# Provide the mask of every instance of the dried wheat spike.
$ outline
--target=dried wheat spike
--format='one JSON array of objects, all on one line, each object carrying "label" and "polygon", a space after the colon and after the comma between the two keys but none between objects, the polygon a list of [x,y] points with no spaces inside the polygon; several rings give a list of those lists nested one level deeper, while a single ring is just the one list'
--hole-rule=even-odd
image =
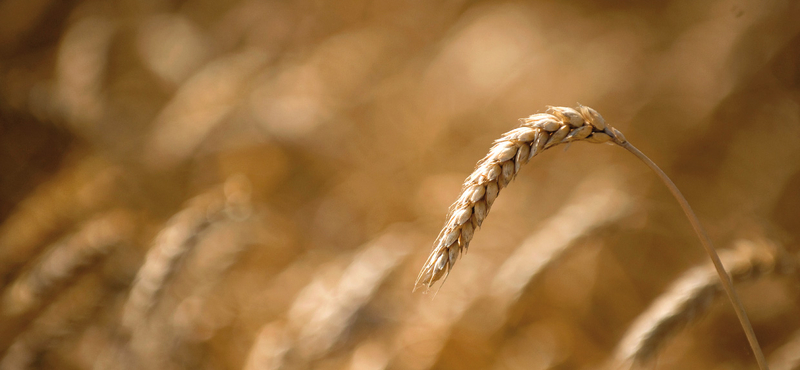
[{"label": "dried wheat spike", "polygon": [[363,247],[341,274],[338,283],[330,284],[330,272],[320,271],[319,275],[299,293],[289,312],[288,327],[297,332],[297,355],[307,358],[318,358],[329,352],[333,346],[341,341],[343,333],[348,331],[357,312],[370,302],[379,287],[409,252],[407,248],[413,241],[409,230],[398,225],[396,231],[389,231]]},{"label": "dried wheat spike", "polygon": [[[88,273],[78,278],[74,284],[61,291],[58,297],[31,322],[27,324],[25,330],[18,335],[8,347],[0,360],[0,370],[30,369],[42,366],[40,360],[66,340],[71,339],[95,319],[94,313],[103,306],[104,299],[108,298],[109,288],[102,274]],[[2,333],[6,335],[11,333]]]},{"label": "dried wheat spike", "polygon": [[121,210],[108,212],[97,218],[85,223],[77,232],[64,238],[50,247],[29,269],[21,274],[4,294],[2,301],[3,311],[9,315],[20,315],[34,308],[43,301],[55,294],[58,287],[63,285],[80,272],[80,270],[100,260],[122,244],[126,242],[133,232],[133,221],[127,211]]},{"label": "dried wheat spike", "polygon": [[577,141],[585,141],[595,143],[608,142],[614,138],[620,136],[618,132],[607,126],[599,113],[588,107],[581,106],[576,109],[565,107],[548,107],[546,113],[539,113],[523,119],[520,127],[506,133],[499,139],[495,141],[488,154],[478,162],[474,171],[464,182],[460,196],[451,207],[444,227],[437,238],[432,251],[418,277],[415,286],[428,288],[451,270],[459,256],[466,251],[476,229],[480,227],[501,190],[507,186],[520,170],[521,165],[527,163],[530,159],[544,150],[557,145]]},{"label": "dried wheat spike", "polygon": [[224,201],[218,191],[213,191],[193,198],[187,207],[172,217],[165,228],[161,230],[156,237],[154,245],[148,252],[145,261],[139,270],[129,294],[128,300],[125,304],[123,322],[129,328],[135,327],[149,312],[156,302],[160,293],[181,259],[198,242],[198,236],[207,230],[212,223],[218,219],[224,208]]},{"label": "dried wheat spike", "polygon": [[182,260],[205,236],[211,226],[225,220],[239,220],[249,217],[250,210],[249,189],[249,183],[246,178],[232,175],[221,189],[215,188],[190,200],[185,208],[173,216],[155,238],[154,245],[150,248],[130,290],[128,299],[123,310],[123,325],[130,329],[134,329],[147,318],[152,308],[157,304],[160,294],[173,276]]},{"label": "dried wheat spike", "polygon": [[[667,341],[694,319],[706,311],[712,301],[723,291],[713,266],[703,264],[691,269],[685,273],[634,322],[620,342],[615,354],[614,368],[631,368],[646,364],[654,357]],[[769,243],[758,243],[742,240],[736,243],[733,249],[720,251],[720,256],[735,283],[757,279],[782,267],[775,262],[780,260],[779,248]]]},{"label": "dried wheat spike", "polygon": [[18,205],[15,209],[0,225],[0,279],[8,277],[15,269],[31,260],[47,245],[48,239],[103,207],[107,202],[117,186],[122,175],[120,170],[95,157],[81,158],[78,163],[65,165],[63,169],[50,180],[36,189]]}]

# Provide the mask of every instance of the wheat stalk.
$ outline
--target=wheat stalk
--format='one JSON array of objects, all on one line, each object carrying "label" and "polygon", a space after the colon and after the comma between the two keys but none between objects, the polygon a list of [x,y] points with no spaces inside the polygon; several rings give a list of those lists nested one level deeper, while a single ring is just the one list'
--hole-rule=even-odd
[{"label": "wheat stalk", "polygon": [[[653,302],[649,308],[636,319],[622,339],[615,353],[616,368],[629,368],[635,365],[645,364],[654,357],[667,340],[672,337],[690,322],[706,311],[721,291],[721,285],[712,266],[706,264],[690,269],[674,282],[668,290]],[[733,249],[720,251],[721,257],[735,282],[740,282],[755,280],[775,270],[778,249],[772,245],[761,245],[741,239]]]},{"label": "wheat stalk", "polygon": [[477,163],[476,168],[464,183],[459,197],[450,209],[445,225],[437,237],[432,250],[417,278],[414,288],[424,287],[429,288],[437,281],[448,275],[460,255],[466,251],[476,229],[480,227],[500,191],[512,181],[522,165],[544,150],[559,144],[581,141],[597,143],[612,142],[631,152],[655,172],[677,200],[713,263],[723,288],[731,302],[761,370],[769,369],[745,311],[717,254],[710,239],[685,198],[677,187],[659,167],[628,141],[620,131],[606,124],[601,115],[590,107],[580,106],[576,109],[565,107],[548,107],[546,113],[535,114],[523,120],[520,127],[506,133],[494,143],[487,155]]}]

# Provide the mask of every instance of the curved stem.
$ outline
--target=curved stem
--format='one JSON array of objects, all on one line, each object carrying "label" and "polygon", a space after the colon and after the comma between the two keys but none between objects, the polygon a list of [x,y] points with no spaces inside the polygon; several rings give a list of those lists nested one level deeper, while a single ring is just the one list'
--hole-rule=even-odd
[{"label": "curved stem", "polygon": [[640,151],[624,139],[615,142],[629,151],[641,160],[655,172],[669,189],[682,208],[690,222],[694,230],[712,261],[721,281],[723,288],[732,304],[738,318],[745,332],[747,338],[761,370],[768,370],[768,366],[746,313],[740,300],[734,288],[730,277],[725,270],[715,249],[709,237],[695,214],[692,210],[688,202],[677,187],[661,169],[656,164]]}]

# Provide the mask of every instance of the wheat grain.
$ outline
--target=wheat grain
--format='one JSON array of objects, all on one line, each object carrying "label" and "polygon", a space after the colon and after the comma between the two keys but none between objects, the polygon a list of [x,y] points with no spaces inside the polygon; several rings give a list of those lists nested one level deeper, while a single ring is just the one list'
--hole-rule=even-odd
[{"label": "wheat grain", "polygon": [[565,107],[549,107],[546,113],[540,113],[521,120],[521,126],[504,134],[501,138],[495,141],[488,154],[478,162],[474,171],[465,181],[458,199],[451,207],[444,227],[437,238],[432,251],[417,279],[415,286],[429,288],[452,269],[460,255],[466,251],[476,229],[482,225],[500,191],[508,185],[518,173],[522,165],[544,150],[560,144],[576,141],[599,143],[610,141],[616,131],[609,131],[602,117],[593,109],[581,106],[578,110]]},{"label": "wheat grain", "polygon": [[[667,291],[654,301],[649,308],[636,319],[620,342],[614,357],[615,368],[629,368],[635,365],[645,364],[654,357],[666,342],[690,322],[707,310],[711,303],[722,291],[713,266],[704,264],[691,269],[678,278]],[[734,281],[739,282],[757,279],[775,270],[778,250],[774,245],[741,240],[730,250],[722,250],[720,256]]]}]

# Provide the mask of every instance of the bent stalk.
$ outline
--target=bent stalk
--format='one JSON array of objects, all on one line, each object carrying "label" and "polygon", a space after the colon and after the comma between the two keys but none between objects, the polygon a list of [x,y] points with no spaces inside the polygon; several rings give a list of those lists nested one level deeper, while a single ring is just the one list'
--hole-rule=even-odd
[{"label": "bent stalk", "polygon": [[626,140],[623,134],[616,129],[606,124],[601,115],[589,107],[580,106],[576,109],[565,107],[548,107],[546,113],[538,113],[522,120],[521,126],[506,133],[494,143],[488,154],[478,162],[474,171],[464,182],[460,196],[451,207],[445,224],[436,240],[429,256],[418,276],[415,287],[428,289],[436,282],[449,274],[459,257],[465,253],[476,231],[483,223],[500,191],[510,184],[524,164],[543,151],[554,146],[580,141],[595,143],[612,142],[626,149],[639,158],[655,172],[670,190],[682,208],[712,261],[719,276],[723,288],[732,304],[746,335],[761,370],[768,370],[765,359],[744,309],[720,260],[708,236],[686,200],[676,186],[658,166]]},{"label": "bent stalk", "polygon": [[[688,202],[677,187],[665,173],[651,160],[644,154],[634,146],[628,142],[620,135],[621,143],[614,134],[615,143],[632,153],[653,170],[667,187],[680,205],[711,260],[718,274],[724,290],[728,297],[734,309],[753,352],[760,369],[764,370],[768,370],[768,366],[748,317],[740,300],[733,286],[730,276],[726,271],[707,233],[703,228]],[[615,128],[615,133],[620,133]]]}]

